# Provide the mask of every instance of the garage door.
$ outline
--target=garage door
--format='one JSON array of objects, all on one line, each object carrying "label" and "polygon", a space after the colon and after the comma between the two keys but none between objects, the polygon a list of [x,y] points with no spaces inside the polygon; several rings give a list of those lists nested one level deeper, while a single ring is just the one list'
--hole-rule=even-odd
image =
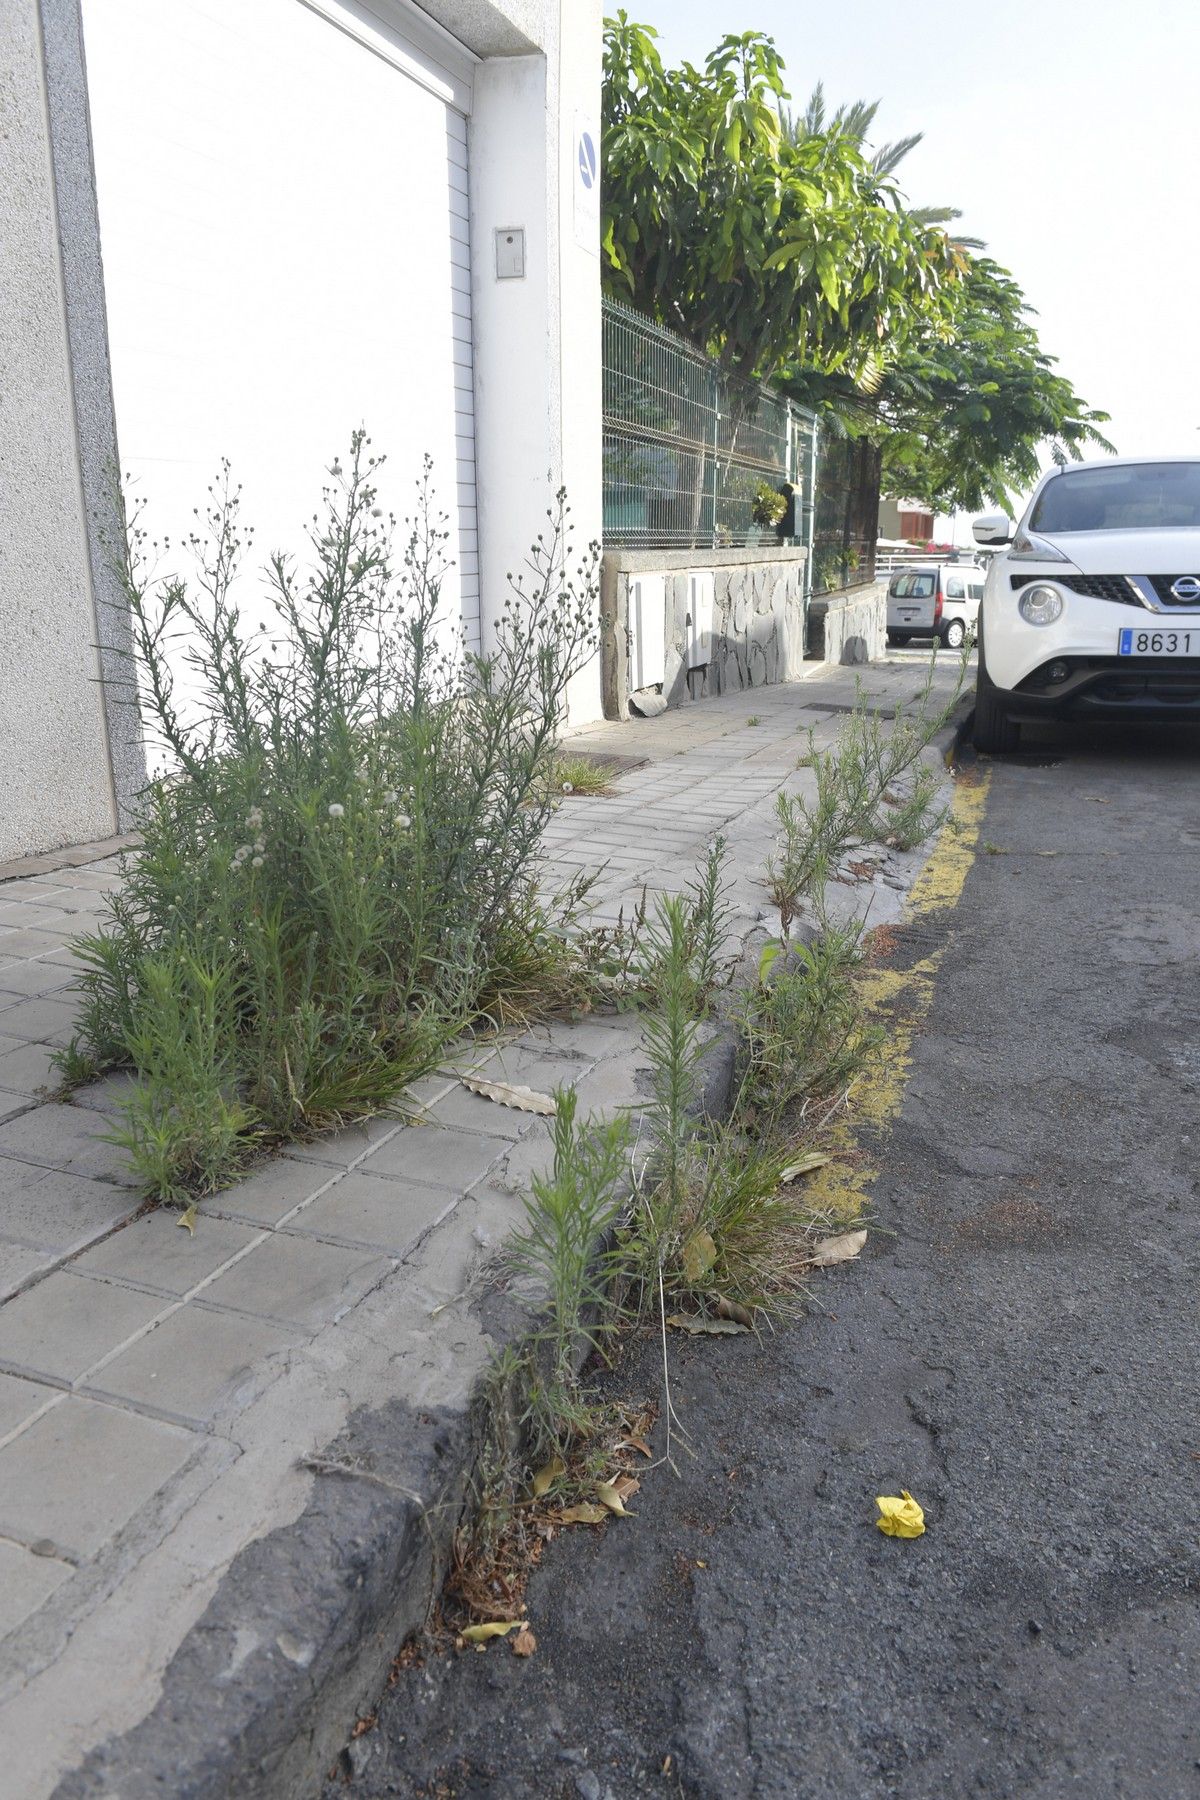
[{"label": "garage door", "polygon": [[471,58],[435,27],[345,0],[85,0],[83,7],[117,423],[122,463],[145,498],[151,534],[186,540],[222,457],[233,464],[259,560],[276,547],[303,554],[305,526],[319,502],[324,472],[361,423],[387,462],[380,479],[381,502],[401,519],[409,516],[424,455],[433,457],[437,501],[449,517],[455,571],[447,587],[472,640],[479,640],[467,182]]}]

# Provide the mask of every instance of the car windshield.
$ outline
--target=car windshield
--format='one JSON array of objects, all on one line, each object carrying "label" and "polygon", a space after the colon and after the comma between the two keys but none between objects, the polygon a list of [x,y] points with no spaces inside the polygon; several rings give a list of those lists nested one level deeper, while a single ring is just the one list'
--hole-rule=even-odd
[{"label": "car windshield", "polygon": [[895,577],[892,583],[891,592],[894,597],[903,598],[928,598],[934,593],[935,576],[926,572],[919,573],[906,572]]},{"label": "car windshield", "polygon": [[1030,531],[1056,533],[1115,530],[1152,530],[1200,528],[1200,461],[1128,465],[1068,472],[1051,479],[1042,491],[1029,522]]}]

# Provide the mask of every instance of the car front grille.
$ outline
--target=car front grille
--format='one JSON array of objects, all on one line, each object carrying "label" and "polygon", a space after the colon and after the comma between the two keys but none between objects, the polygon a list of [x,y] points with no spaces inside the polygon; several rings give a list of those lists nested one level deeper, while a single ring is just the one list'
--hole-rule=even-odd
[{"label": "car front grille", "polygon": [[1074,591],[1083,595],[1120,604],[1142,607],[1142,602],[1124,577],[1107,575],[1095,576],[1077,576],[1065,577],[1063,583]]},{"label": "car front grille", "polygon": [[1010,578],[1012,589],[1018,590],[1034,582],[1052,582],[1083,595],[1119,604],[1142,608],[1143,602],[1124,576],[1113,575],[1091,576],[1076,575],[1012,574]]},{"label": "car front grille", "polygon": [[[1181,607],[1191,610],[1200,609],[1200,599],[1194,598],[1179,599],[1171,590],[1174,582],[1185,578],[1178,575],[1149,576],[1148,578],[1161,604],[1172,607]],[[1197,574],[1191,573],[1188,578],[1195,580],[1200,578]]]}]

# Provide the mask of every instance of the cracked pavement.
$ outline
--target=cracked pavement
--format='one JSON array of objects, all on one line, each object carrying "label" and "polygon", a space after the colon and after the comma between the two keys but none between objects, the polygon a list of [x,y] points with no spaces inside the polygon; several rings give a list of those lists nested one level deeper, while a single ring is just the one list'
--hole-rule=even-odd
[{"label": "cracked pavement", "polygon": [[[378,1729],[356,1741],[354,1795],[667,1796],[943,1800],[989,1796],[1179,1799],[1200,1794],[1200,1587],[1196,1142],[1200,1017],[1195,739],[1129,735],[1102,741],[1060,735],[1036,755],[993,764],[982,837],[1000,854],[979,854],[956,909],[939,917],[944,950],[897,1122],[873,1152],[878,1225],[860,1264],[826,1272],[804,1322],[757,1337],[671,1345],[672,1391],[693,1451],[645,1479],[633,1520],[556,1539],[528,1591],[538,1653],[525,1662],[500,1649],[430,1659],[401,1674],[382,1702]],[[874,1527],[874,1496],[907,1487],[924,1503],[929,1530],[917,1541],[886,1540]],[[657,1345],[631,1344],[612,1380],[618,1393],[658,1392]],[[897,963],[928,950],[926,928],[898,948]]]}]

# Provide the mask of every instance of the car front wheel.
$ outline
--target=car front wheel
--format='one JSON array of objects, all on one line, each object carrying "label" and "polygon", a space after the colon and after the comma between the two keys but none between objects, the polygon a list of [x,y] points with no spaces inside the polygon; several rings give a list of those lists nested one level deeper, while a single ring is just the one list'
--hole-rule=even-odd
[{"label": "car front wheel", "polygon": [[959,619],[952,619],[946,624],[944,632],[944,641],[947,646],[954,649],[960,648],[965,640],[965,627],[963,621]]},{"label": "car front wheel", "polygon": [[985,753],[1001,753],[1014,751],[1019,747],[1020,727],[1009,716],[998,700],[997,693],[981,664],[977,674],[976,697],[972,737],[975,748]]}]

